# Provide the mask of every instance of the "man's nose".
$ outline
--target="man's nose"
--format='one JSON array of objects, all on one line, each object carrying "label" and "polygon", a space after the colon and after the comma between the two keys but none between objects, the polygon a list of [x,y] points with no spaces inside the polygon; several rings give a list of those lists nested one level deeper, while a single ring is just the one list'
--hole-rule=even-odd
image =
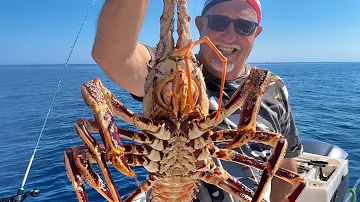
[{"label": "man's nose", "polygon": [[222,34],[223,35],[223,39],[227,42],[231,42],[236,40],[237,35],[234,28],[234,24],[232,21],[227,28]]}]

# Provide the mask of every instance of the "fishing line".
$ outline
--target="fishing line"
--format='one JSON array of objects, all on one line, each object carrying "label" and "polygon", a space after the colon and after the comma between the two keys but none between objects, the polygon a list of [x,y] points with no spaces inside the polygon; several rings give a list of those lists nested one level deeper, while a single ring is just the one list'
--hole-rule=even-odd
[{"label": "fishing line", "polygon": [[94,4],[96,0],[93,0],[89,8],[78,32],[75,40],[71,48],[71,50],[69,54],[65,64],[63,68],[61,76],[59,80],[49,108],[44,122],[40,133],[35,147],[34,149],[29,163],[24,177],[22,183],[21,188],[18,190],[23,190],[31,167],[36,153],[38,147],[46,124],[53,105],[57,94],[67,66],[73,51],[81,32],[87,18],[90,12],[90,11]]}]

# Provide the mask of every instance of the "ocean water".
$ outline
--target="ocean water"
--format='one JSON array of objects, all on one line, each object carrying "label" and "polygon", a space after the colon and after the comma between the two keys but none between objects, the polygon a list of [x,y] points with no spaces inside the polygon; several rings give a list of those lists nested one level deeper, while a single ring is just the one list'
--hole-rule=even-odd
[{"label": "ocean water", "polygon": [[[301,138],[325,141],[331,144],[335,144],[349,153],[350,186],[352,186],[360,175],[359,161],[360,153],[360,63],[265,63],[256,65],[270,70],[282,77],[287,85],[290,96],[290,103]],[[0,114],[2,118],[0,132],[1,141],[0,154],[0,198],[13,195],[21,185],[28,163],[40,132],[63,68],[63,65],[34,65],[30,66],[0,66]],[[36,198],[29,198],[25,201],[77,201],[74,191],[67,177],[63,161],[63,152],[68,147],[81,144],[80,140],[73,129],[74,123],[80,117],[92,118],[91,112],[80,97],[80,88],[83,83],[96,77],[102,78],[104,85],[108,88],[129,108],[137,113],[141,113],[141,104],[135,101],[120,87],[107,78],[97,65],[71,65],[66,70],[47,123],[25,186],[26,190],[35,188],[40,190],[40,196]],[[124,176],[116,171],[110,165],[110,170],[121,195],[126,195],[136,188],[136,180]],[[91,201],[106,201],[95,191],[87,185],[87,191]],[[135,167],[135,171],[138,175],[138,180],[143,181],[147,175],[143,168]],[[119,126],[134,129],[133,127],[117,119]]]}]

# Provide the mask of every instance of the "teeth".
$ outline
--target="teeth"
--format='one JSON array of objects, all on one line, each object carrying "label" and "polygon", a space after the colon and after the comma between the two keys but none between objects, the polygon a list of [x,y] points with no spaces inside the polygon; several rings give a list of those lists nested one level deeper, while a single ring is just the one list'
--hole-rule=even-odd
[{"label": "teeth", "polygon": [[235,50],[234,48],[220,47],[217,48],[221,51],[221,52],[230,54],[231,53]]},{"label": "teeth", "polygon": [[237,46],[231,45],[220,44],[216,44],[216,46],[219,50],[220,51],[224,54],[230,54],[236,51],[236,50],[241,49]]}]

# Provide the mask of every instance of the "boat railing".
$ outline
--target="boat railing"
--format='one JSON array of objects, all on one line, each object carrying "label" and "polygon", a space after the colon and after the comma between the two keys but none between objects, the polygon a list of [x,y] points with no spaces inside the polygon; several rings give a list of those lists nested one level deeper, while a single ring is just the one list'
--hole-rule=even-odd
[{"label": "boat railing", "polygon": [[356,182],[352,188],[351,188],[346,192],[344,202],[356,202],[357,198],[356,195],[356,191],[359,186],[360,182],[360,177]]}]

